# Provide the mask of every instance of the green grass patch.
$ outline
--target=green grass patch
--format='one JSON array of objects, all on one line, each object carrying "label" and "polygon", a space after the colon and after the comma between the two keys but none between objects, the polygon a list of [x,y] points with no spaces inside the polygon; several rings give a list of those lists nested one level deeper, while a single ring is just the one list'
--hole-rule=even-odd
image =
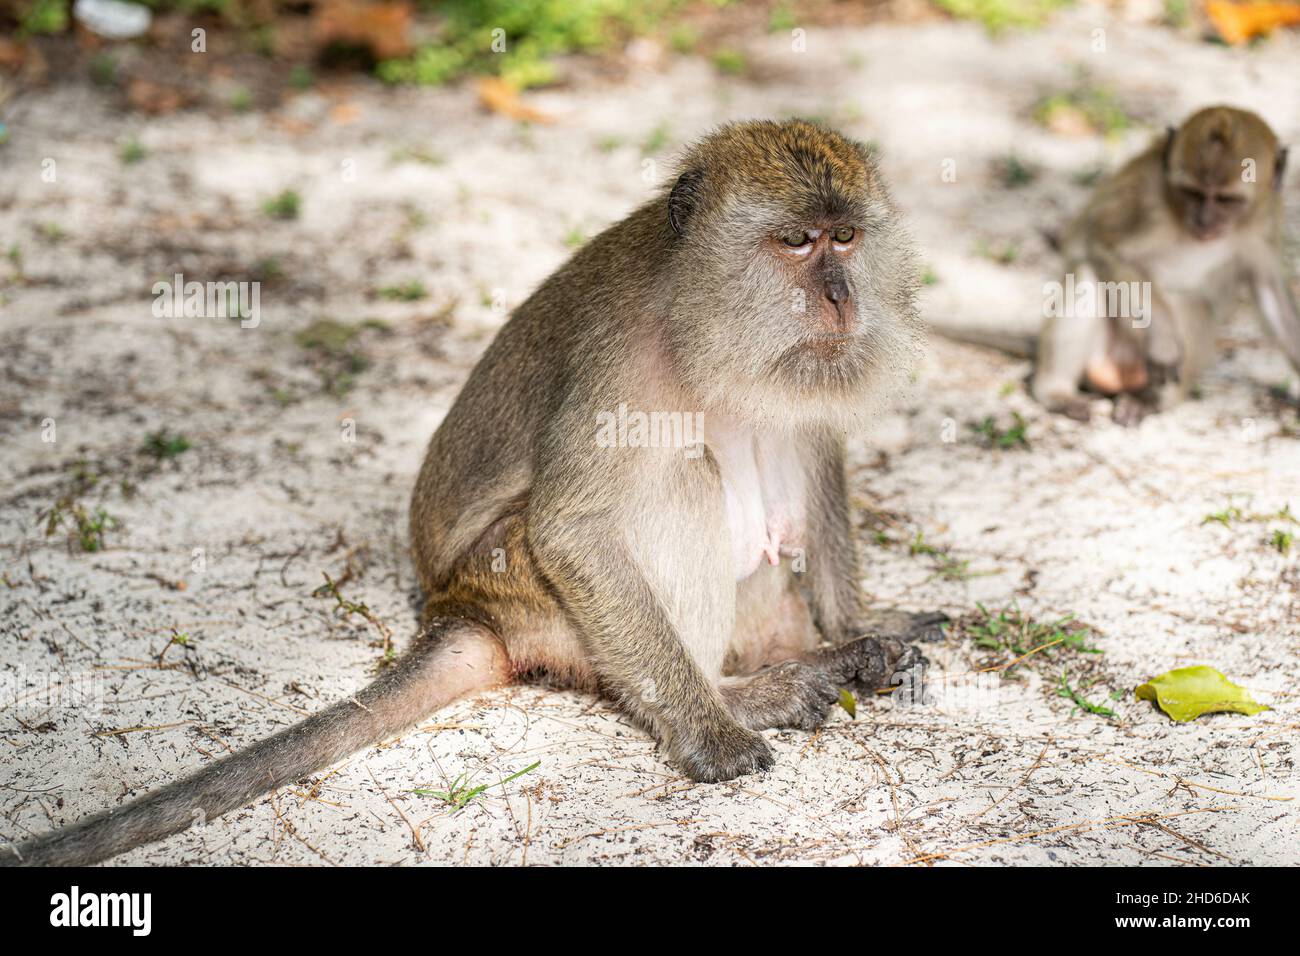
[{"label": "green grass patch", "polygon": [[458,812],[492,786],[502,786],[534,770],[541,765],[539,760],[527,767],[513,774],[496,784],[482,784],[472,787],[470,785],[472,781],[467,772],[462,772],[452,781],[447,790],[414,789],[409,792],[419,796],[437,799],[448,805],[453,813]]},{"label": "green grass patch", "polygon": [[144,443],[143,450],[150,455],[159,460],[175,458],[191,448],[191,442],[182,434],[170,434],[164,430],[160,430],[147,435]]},{"label": "green grass patch", "polygon": [[1016,657],[1040,653],[1049,654],[1058,649],[1087,654],[1101,654],[1105,652],[1089,643],[1096,635],[1092,628],[1077,621],[1072,614],[1052,621],[1040,622],[1023,614],[1015,602],[992,612],[982,604],[976,603],[978,615],[964,622],[964,629],[976,646],[982,649],[1012,654]]},{"label": "green grass patch", "polygon": [[286,190],[262,204],[262,212],[270,218],[284,221],[295,220],[299,217],[301,210],[301,197],[295,190]]},{"label": "green grass patch", "polygon": [[1042,25],[1053,12],[1071,5],[1071,0],[935,0],[938,6],[955,17],[979,22],[991,33],[998,33],[1009,28],[1028,28]]},{"label": "green grass patch", "polygon": [[434,7],[441,18],[436,38],[408,58],[382,61],[376,71],[384,82],[438,86],[468,74],[497,75],[521,89],[553,82],[557,74],[551,58],[560,54],[601,52],[615,48],[626,37],[655,29],[682,4],[682,0],[440,0]]},{"label": "green grass patch", "polygon": [[1000,426],[993,416],[987,416],[981,421],[968,423],[968,428],[983,439],[988,447],[1006,450],[1015,449],[1029,449],[1030,445],[1026,432],[1028,422],[1017,412],[1012,412],[1012,423],[1007,427]]}]

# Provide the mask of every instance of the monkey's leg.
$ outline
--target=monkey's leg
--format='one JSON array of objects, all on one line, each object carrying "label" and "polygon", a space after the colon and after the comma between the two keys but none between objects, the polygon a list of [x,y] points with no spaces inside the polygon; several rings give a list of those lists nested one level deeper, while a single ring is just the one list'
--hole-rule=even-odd
[{"label": "monkey's leg", "polygon": [[922,659],[916,648],[892,639],[869,636],[835,647],[816,650],[797,659],[778,663],[749,676],[724,678],[720,686],[722,696],[737,719],[751,729],[781,728],[814,729],[823,723],[829,710],[838,702],[841,688],[854,687],[869,692],[886,686],[894,673],[912,667]]},{"label": "monkey's leg", "polygon": [[1079,388],[1091,361],[1100,354],[1104,354],[1106,326],[1105,318],[1098,314],[1082,314],[1071,316],[1049,316],[1045,322],[1039,340],[1039,348],[1031,385],[1033,396],[1050,411],[1061,413],[1081,421],[1087,421],[1089,416],[1087,400],[1079,393]]},{"label": "monkey's leg", "polygon": [[402,730],[441,707],[470,694],[503,684],[509,679],[509,665],[503,645],[487,627],[449,607],[446,615],[438,616],[436,607],[410,649],[377,679],[355,695],[247,748],[212,762],[195,773],[126,804],[0,852],[0,865],[85,866],[188,828],[197,820],[208,820],[246,804],[262,794],[328,766],[366,746]]},{"label": "monkey's leg", "polygon": [[[590,494],[570,481],[552,481],[554,498],[532,500],[528,524],[529,544],[538,566],[574,624],[603,685],[615,693],[624,710],[648,727],[665,749],[668,760],[696,781],[713,782],[771,768],[773,756],[763,737],[736,722],[717,690],[727,645],[734,627],[736,586],[731,562],[720,558],[730,546],[718,473],[666,451],[657,458],[645,449],[632,449],[642,475],[625,472],[609,476],[601,484],[635,489],[636,493],[605,502],[605,509],[593,514]],[[607,458],[590,466],[590,474],[617,463]]]}]

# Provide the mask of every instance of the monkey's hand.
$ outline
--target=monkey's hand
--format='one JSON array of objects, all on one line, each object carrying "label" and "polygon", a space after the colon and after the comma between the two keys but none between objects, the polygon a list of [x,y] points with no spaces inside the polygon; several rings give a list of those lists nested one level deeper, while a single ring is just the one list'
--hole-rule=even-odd
[{"label": "monkey's hand", "polygon": [[729,780],[748,774],[765,771],[772,767],[774,760],[770,747],[759,732],[736,725],[713,728],[711,732],[694,740],[675,739],[669,747],[668,755],[670,762],[695,781],[708,783]]}]

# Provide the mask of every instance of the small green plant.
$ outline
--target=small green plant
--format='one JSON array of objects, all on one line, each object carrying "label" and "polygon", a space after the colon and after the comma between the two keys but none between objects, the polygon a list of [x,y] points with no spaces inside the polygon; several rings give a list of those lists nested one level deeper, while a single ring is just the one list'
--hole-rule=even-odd
[{"label": "small green plant", "polygon": [[356,376],[369,367],[370,361],[356,341],[362,330],[361,326],[345,324],[331,318],[320,318],[295,334],[295,342],[309,353],[320,375],[324,389],[337,397],[346,394],[354,386]]},{"label": "small green plant", "polygon": [[69,494],[60,499],[50,510],[46,518],[46,536],[51,535],[60,527],[70,522],[73,528],[73,536],[83,552],[98,552],[104,548],[104,533],[119,526],[119,522],[102,507],[89,511]]},{"label": "small green plant", "polygon": [[981,421],[968,423],[968,427],[976,434],[982,436],[990,447],[1007,450],[1015,448],[1030,449],[1030,444],[1026,433],[1027,421],[1017,412],[1012,412],[1013,423],[1005,428],[1000,427],[993,416],[987,416]]},{"label": "small green plant", "polygon": [[1295,539],[1295,535],[1293,532],[1281,529],[1273,529],[1269,544],[1281,554],[1289,554]]},{"label": "small green plant", "polygon": [[920,280],[923,286],[932,286],[938,284],[940,280],[935,270],[927,264],[922,271],[920,276]]},{"label": "small green plant", "polygon": [[[1067,673],[1064,669],[1059,679],[1057,690],[1057,696],[1071,700],[1077,707],[1089,713],[1113,719],[1116,715],[1114,711],[1102,705],[1090,702],[1083,695],[1082,690],[1072,687],[1068,680]],[[1085,685],[1082,689],[1086,690],[1089,685]]]},{"label": "small green plant", "polygon": [[1005,188],[1012,189],[1022,188],[1031,184],[1038,178],[1038,169],[1013,154],[994,162],[994,171],[999,181]]},{"label": "small green plant", "polygon": [[669,43],[673,50],[680,54],[689,54],[694,52],[700,41],[699,31],[689,25],[681,24],[671,30],[669,36]]},{"label": "small green plant", "polygon": [[57,223],[49,222],[39,224],[36,228],[37,233],[44,241],[52,244],[56,244],[66,239],[68,234],[64,228]]},{"label": "small green plant", "polygon": [[350,569],[337,583],[327,572],[322,572],[326,582],[311,593],[313,597],[332,597],[335,601],[335,612],[346,618],[354,614],[362,618],[377,630],[381,639],[378,646],[382,647],[382,654],[378,667],[383,668],[397,658],[391,630],[365,603],[351,601],[344,597],[340,589],[340,582],[350,574]]},{"label": "small green plant", "polygon": [[1041,125],[1050,128],[1086,126],[1108,137],[1117,136],[1130,126],[1130,120],[1126,111],[1114,93],[1108,88],[1091,84],[1085,77],[1081,77],[1075,86],[1068,90],[1048,95],[1039,100],[1033,110],[1033,116]]},{"label": "small green plant", "polygon": [[1192,17],[1190,0],[1164,0],[1162,19],[1165,25],[1177,29],[1182,29],[1191,23]]},{"label": "small green plant", "polygon": [[232,92],[227,103],[231,109],[237,112],[247,112],[253,105],[254,100],[252,92],[246,88],[240,87]]},{"label": "small green plant", "polygon": [[104,532],[117,527],[118,522],[102,508],[96,508],[92,514],[79,505],[75,505],[73,511],[76,523],[78,540],[83,552],[99,552],[104,546]]},{"label": "small green plant", "polygon": [[95,85],[106,87],[114,85],[116,81],[118,64],[116,59],[113,55],[106,53],[99,53],[90,61],[90,73],[92,81]]},{"label": "small green plant", "polygon": [[748,68],[748,60],[742,52],[731,48],[721,48],[714,53],[712,59],[713,64],[719,72],[729,75],[740,75],[746,72]]},{"label": "small green plant", "polygon": [[569,248],[576,249],[582,246],[586,241],[586,234],[578,227],[573,227],[567,231],[563,239],[564,244]]},{"label": "small green plant", "polygon": [[133,165],[142,161],[146,155],[146,150],[136,139],[132,138],[123,145],[119,154],[119,158],[123,165]]},{"label": "small green plant", "polygon": [[297,219],[300,213],[301,201],[299,194],[293,190],[286,190],[262,204],[262,210],[264,214],[271,218],[284,221]]},{"label": "small green plant", "polygon": [[1039,26],[1056,10],[1069,5],[1072,0],[936,0],[939,7],[956,17],[980,22],[991,33],[996,34],[1009,28],[1023,28]]},{"label": "small green plant", "polygon": [[175,458],[191,448],[191,442],[182,434],[170,434],[164,430],[149,433],[146,437],[143,450],[158,460]]},{"label": "small green plant", "polygon": [[671,143],[671,127],[666,123],[660,123],[648,133],[641,145],[642,156],[648,156],[659,153]]},{"label": "small green plant", "polygon": [[768,21],[768,31],[774,33],[789,31],[798,25],[793,3],[784,1],[772,8]]},{"label": "small green plant", "polygon": [[18,5],[20,9],[25,8],[20,15],[19,24],[19,36],[25,36],[31,34],[57,34],[66,31],[69,21],[70,0],[28,0],[25,4],[20,1]]},{"label": "small green plant", "polygon": [[910,556],[929,556],[934,562],[936,576],[945,580],[965,580],[989,574],[994,572],[974,572],[970,570],[970,559],[957,559],[947,551],[930,544],[924,540],[923,532],[918,531],[908,546]]},{"label": "small green plant", "polygon": [[427,298],[428,293],[423,283],[417,280],[411,280],[397,285],[384,287],[378,290],[381,297],[392,301],[414,302]]},{"label": "small green plant", "polygon": [[298,64],[292,67],[288,79],[290,86],[299,90],[305,90],[311,88],[314,83],[314,76],[310,68],[302,64]]},{"label": "small green plant", "polygon": [[1289,503],[1285,504],[1282,508],[1274,512],[1252,512],[1230,502],[1222,510],[1208,514],[1202,519],[1201,526],[1215,522],[1229,528],[1233,522],[1246,523],[1260,523],[1274,521],[1281,521],[1300,526],[1300,519],[1292,511]]},{"label": "small green plant", "polygon": [[475,787],[470,787],[471,780],[467,772],[462,772],[451,783],[446,791],[438,790],[415,789],[410,792],[419,796],[438,799],[450,807],[453,814],[458,812],[492,786],[502,786],[534,770],[541,765],[539,760],[527,767],[513,774],[496,784],[481,784]]}]

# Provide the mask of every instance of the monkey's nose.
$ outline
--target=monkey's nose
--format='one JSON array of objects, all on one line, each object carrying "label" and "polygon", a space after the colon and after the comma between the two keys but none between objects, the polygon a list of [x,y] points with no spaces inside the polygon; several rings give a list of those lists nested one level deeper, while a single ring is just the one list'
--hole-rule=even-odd
[{"label": "monkey's nose", "polygon": [[842,278],[831,278],[826,281],[825,286],[825,294],[827,299],[838,306],[849,299],[849,291],[846,281]]}]

